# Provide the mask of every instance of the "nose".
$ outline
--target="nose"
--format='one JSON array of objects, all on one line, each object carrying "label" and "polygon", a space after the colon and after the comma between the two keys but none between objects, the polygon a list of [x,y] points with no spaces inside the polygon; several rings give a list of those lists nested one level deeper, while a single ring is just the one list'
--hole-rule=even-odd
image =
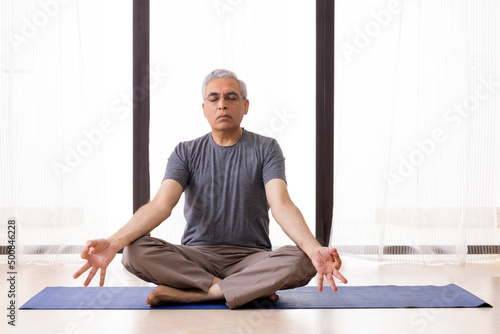
[{"label": "nose", "polygon": [[218,104],[218,109],[221,110],[227,109],[225,97],[224,99],[224,96],[221,96],[221,97]]}]

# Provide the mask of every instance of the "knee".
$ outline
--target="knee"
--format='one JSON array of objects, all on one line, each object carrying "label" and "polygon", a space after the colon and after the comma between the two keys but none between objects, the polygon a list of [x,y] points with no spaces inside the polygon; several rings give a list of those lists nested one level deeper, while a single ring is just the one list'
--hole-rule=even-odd
[{"label": "knee", "polygon": [[153,257],[160,251],[164,254],[170,252],[168,251],[173,251],[172,245],[167,242],[158,238],[152,237],[147,235],[142,237],[141,237],[128,245],[124,247],[122,257],[122,263],[127,269],[134,268],[134,270],[141,270],[144,264],[150,262],[145,259]]},{"label": "knee", "polygon": [[124,266],[128,268],[129,267],[131,262],[136,262],[132,260],[134,258],[136,253],[137,253],[131,243],[123,248],[122,259],[121,261]]},{"label": "knee", "polygon": [[316,274],[316,270],[309,257],[299,248],[295,246],[285,246],[283,250],[287,253],[293,257],[292,264],[292,269],[295,275],[299,277],[304,277],[304,279],[309,280],[313,278]]},{"label": "knee", "polygon": [[305,277],[305,279],[309,280],[313,278],[316,274],[316,269],[313,264],[310,258],[303,252],[300,253],[302,253],[298,258],[296,263],[296,267],[298,272],[301,276]]},{"label": "knee", "polygon": [[311,279],[316,275],[316,270],[314,266],[308,256],[299,248],[295,246],[285,246],[282,250],[289,258],[287,268],[287,272],[283,288],[285,289],[299,287],[308,284]]},{"label": "knee", "polygon": [[138,239],[128,245],[124,247],[122,257],[122,263],[128,270],[132,265],[136,265],[140,263],[146,246],[150,241],[148,236],[145,236]]}]

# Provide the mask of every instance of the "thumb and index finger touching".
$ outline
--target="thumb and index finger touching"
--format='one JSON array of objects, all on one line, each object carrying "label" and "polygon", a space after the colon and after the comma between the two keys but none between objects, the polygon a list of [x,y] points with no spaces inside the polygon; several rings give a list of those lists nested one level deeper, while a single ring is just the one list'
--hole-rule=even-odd
[{"label": "thumb and index finger touching", "polygon": [[86,243],[86,244],[80,255],[81,258],[84,259],[88,259],[88,255],[91,251],[91,248],[93,248],[97,246],[98,242],[98,240],[88,240]]},{"label": "thumb and index finger touching", "polygon": [[335,283],[333,277],[335,277],[345,284],[347,283],[347,279],[337,270],[340,268],[342,262],[338,253],[335,248],[328,248],[328,255],[331,255],[330,259],[335,263],[333,269],[331,273],[323,274],[319,274],[318,287],[319,292],[322,292],[323,288],[324,276],[326,276],[328,281],[330,284],[333,291],[338,291]]},{"label": "thumb and index finger touching", "polygon": [[[337,270],[340,269],[342,262],[338,253],[336,249],[334,248],[329,248],[329,253],[333,256],[334,262],[334,266],[333,270],[332,275],[339,279],[342,283],[346,284],[347,283],[347,279]],[[331,281],[329,280],[331,282],[333,281],[333,277]]]},{"label": "thumb and index finger touching", "polygon": [[100,286],[103,286],[105,276],[106,272],[106,268],[100,268],[93,266],[90,262],[90,256],[94,254],[94,249],[98,246],[99,240],[88,240],[85,246],[80,255],[81,258],[87,260],[87,262],[73,274],[73,278],[75,279],[82,275],[85,272],[91,268],[92,269],[86,281],[85,280],[84,286],[88,285],[96,273],[98,269],[101,269]]}]

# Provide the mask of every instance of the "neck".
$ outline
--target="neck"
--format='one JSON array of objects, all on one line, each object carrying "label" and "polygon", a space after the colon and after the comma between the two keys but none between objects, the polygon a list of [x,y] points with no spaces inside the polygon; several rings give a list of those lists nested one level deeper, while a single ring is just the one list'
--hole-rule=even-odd
[{"label": "neck", "polygon": [[220,146],[231,146],[235,144],[239,141],[243,134],[243,130],[240,126],[239,128],[234,130],[230,132],[226,131],[218,131],[212,130],[212,137],[215,143]]}]

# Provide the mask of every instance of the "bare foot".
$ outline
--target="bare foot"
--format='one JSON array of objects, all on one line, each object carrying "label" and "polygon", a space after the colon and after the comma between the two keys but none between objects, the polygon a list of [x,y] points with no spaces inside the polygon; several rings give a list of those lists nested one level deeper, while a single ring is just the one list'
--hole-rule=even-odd
[{"label": "bare foot", "polygon": [[183,304],[219,300],[223,300],[224,296],[221,291],[218,285],[215,282],[210,288],[208,292],[202,290],[196,289],[183,290],[161,285],[159,285],[151,291],[145,301],[152,307],[169,304]]},{"label": "bare foot", "polygon": [[272,293],[274,294],[269,297],[271,301],[275,304],[278,302],[279,298],[279,297],[276,293]]},{"label": "bare foot", "polygon": [[161,285],[160,285],[153,289],[150,293],[146,299],[146,302],[152,307],[166,304],[181,303],[187,303],[182,296],[182,291],[177,289]]}]

